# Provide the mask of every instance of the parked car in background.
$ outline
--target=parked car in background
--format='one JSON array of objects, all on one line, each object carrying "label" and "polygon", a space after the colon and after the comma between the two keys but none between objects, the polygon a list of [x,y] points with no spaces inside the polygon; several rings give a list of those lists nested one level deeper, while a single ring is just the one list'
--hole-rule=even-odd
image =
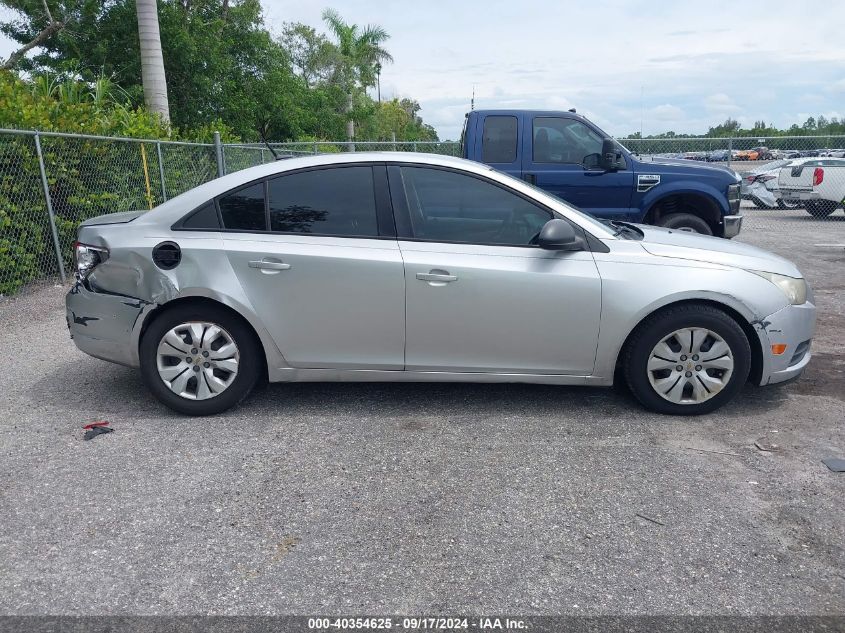
[{"label": "parked car in background", "polygon": [[707,153],[706,157],[706,161],[711,162],[727,162],[731,153],[726,149],[719,149]]},{"label": "parked car in background", "polygon": [[756,160],[772,160],[773,156],[771,152],[768,147],[763,146],[759,146],[752,149],[752,152],[756,153]]},{"label": "parked car in background", "polygon": [[677,415],[709,413],[734,398],[748,381],[766,386],[799,376],[810,360],[816,313],[812,292],[794,263],[745,243],[619,221],[599,222],[555,196],[484,164],[450,157],[409,153],[350,153],[290,159],[246,169],[215,179],[148,211],[101,216],[81,223],[75,246],[77,280],[66,297],[67,323],[77,348],[97,358],[136,367],[150,391],[167,406],[189,415],[213,415],[241,403],[258,381],[508,382],[610,386],[620,371],[636,397],[650,410]]},{"label": "parked car in background", "polygon": [[802,202],[795,200],[784,201],[778,187],[778,178],[781,168],[792,164],[791,160],[777,160],[766,164],[750,172],[741,173],[742,179],[741,192],[743,198],[752,201],[757,208],[779,208],[783,209],[800,207]]},{"label": "parked car in background", "polygon": [[768,148],[764,146],[759,146],[748,150],[740,150],[736,156],[736,160],[746,161],[767,160],[772,160],[772,154]]},{"label": "parked car in background", "polygon": [[737,234],[741,227],[739,178],[732,170],[695,161],[637,157],[585,118],[572,112],[514,110],[475,110],[467,113],[462,140],[462,157],[488,164],[501,171],[531,183],[599,218],[618,219],[729,238]]},{"label": "parked car in background", "polygon": [[813,217],[822,218],[830,215],[845,202],[845,159],[814,157],[795,161],[781,168],[778,177],[778,187],[781,198],[792,203],[801,204]]}]

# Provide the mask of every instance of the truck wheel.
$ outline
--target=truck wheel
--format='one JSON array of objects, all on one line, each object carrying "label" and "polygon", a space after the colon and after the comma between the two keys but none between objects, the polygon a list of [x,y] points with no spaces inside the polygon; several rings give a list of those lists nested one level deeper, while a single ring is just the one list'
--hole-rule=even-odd
[{"label": "truck wheel", "polygon": [[806,203],[805,207],[807,212],[815,218],[823,218],[829,216],[836,210],[837,206],[835,202],[827,200],[811,200]]},{"label": "truck wheel", "polygon": [[680,231],[690,232],[708,235],[713,235],[712,229],[708,223],[698,216],[688,213],[672,213],[662,218],[659,223],[659,226]]},{"label": "truck wheel", "polygon": [[686,304],[667,308],[649,317],[638,326],[626,346],[622,364],[628,385],[637,399],[648,408],[659,413],[678,415],[697,415],[711,412],[731,400],[739,392],[746,381],[750,371],[751,353],[749,342],[739,324],[727,314],[714,306],[703,304]]}]

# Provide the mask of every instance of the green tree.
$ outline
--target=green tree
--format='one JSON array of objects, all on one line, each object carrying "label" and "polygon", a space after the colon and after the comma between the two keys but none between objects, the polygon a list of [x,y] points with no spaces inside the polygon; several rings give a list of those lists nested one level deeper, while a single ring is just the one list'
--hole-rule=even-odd
[{"label": "green tree", "polygon": [[381,26],[369,25],[362,30],[358,25],[346,23],[335,9],[325,9],[322,18],[336,39],[337,62],[332,80],[344,90],[347,98],[347,139],[353,142],[355,134],[355,125],[353,115],[356,90],[363,90],[374,85],[376,76],[376,64],[393,61],[392,56],[381,45],[390,37]]},{"label": "green tree", "polygon": [[335,47],[324,34],[317,32],[313,27],[300,23],[285,23],[280,40],[281,44],[288,52],[294,71],[303,78],[308,87],[326,83],[332,76],[337,60]]}]

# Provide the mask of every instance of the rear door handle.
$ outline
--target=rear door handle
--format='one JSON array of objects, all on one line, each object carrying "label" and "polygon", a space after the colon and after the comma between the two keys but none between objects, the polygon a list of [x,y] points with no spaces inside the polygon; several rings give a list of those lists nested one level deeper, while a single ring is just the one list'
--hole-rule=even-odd
[{"label": "rear door handle", "polygon": [[249,261],[248,267],[262,270],[277,271],[287,270],[291,268],[291,265],[280,261],[273,261],[271,260],[263,259],[261,260]]},{"label": "rear door handle", "polygon": [[434,282],[450,282],[457,281],[458,277],[447,273],[438,273],[433,272],[429,273],[416,273],[416,279],[423,281]]}]

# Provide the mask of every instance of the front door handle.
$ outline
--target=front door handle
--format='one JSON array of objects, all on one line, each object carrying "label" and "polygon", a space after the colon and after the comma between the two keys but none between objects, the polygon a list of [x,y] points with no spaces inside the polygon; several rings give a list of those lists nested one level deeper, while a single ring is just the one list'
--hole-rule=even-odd
[{"label": "front door handle", "polygon": [[259,269],[265,271],[279,271],[291,269],[291,265],[277,260],[271,260],[266,258],[261,260],[249,261],[248,265],[251,268]]},{"label": "front door handle", "polygon": [[449,274],[445,271],[432,271],[429,273],[416,273],[416,279],[423,281],[444,283],[457,281],[458,277],[454,275]]}]

